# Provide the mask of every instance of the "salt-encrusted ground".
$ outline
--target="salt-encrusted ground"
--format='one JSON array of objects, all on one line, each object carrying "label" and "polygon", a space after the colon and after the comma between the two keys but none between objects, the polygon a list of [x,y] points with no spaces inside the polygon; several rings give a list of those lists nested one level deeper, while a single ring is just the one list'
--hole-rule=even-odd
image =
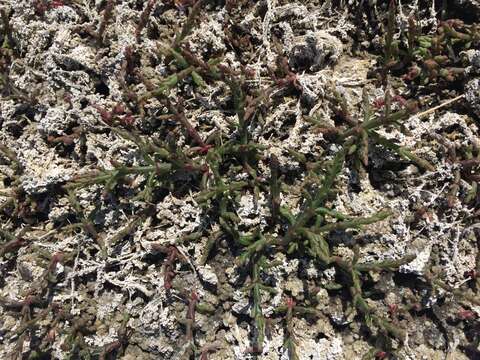
[{"label": "salt-encrusted ground", "polygon": [[[253,354],[255,334],[249,276],[237,260],[242,251],[222,229],[214,203],[199,204],[200,181],[188,171],[173,173],[171,182],[159,184],[149,202],[135,197],[148,179],[139,175],[105,193],[105,183],[74,188],[75,202],[63,186],[93,170],[145,164],[139,145],[111,129],[101,114],[122,103],[121,126],[148,139],[175,143],[177,148],[191,148],[191,142],[159,99],[147,99],[142,110],[132,101],[131,93],[141,96],[172,74],[172,58],[159,49],[170,45],[191,11],[191,1],[157,1],[137,43],[136,30],[145,2],[130,0],[116,2],[101,41],[95,38],[106,10],[105,1],[2,1],[11,29],[13,52],[3,49],[1,62],[3,94],[0,104],[0,172],[3,179],[0,191],[2,239],[0,293],[0,358],[55,359],[111,358],[130,359],[185,359],[193,341],[198,359],[288,359],[286,340],[291,327],[299,359],[344,359],[381,358],[404,359],[480,359],[480,307],[443,287],[431,288],[431,278],[476,297],[475,270],[479,270],[479,196],[467,197],[474,191],[478,162],[465,178],[460,156],[478,158],[480,145],[479,51],[465,51],[464,79],[443,90],[428,89],[415,93],[406,85],[393,85],[395,93],[419,102],[420,111],[402,122],[402,128],[384,127],[377,131],[433,165],[429,171],[378,144],[369,146],[369,164],[361,172],[349,158],[337,181],[328,207],[351,217],[367,217],[388,208],[393,215],[359,230],[333,231],[327,235],[335,255],[353,259],[353,244],[359,244],[362,262],[384,261],[415,253],[416,258],[392,272],[371,273],[365,287],[368,305],[406,333],[404,342],[367,330],[347,291],[332,289],[341,277],[335,267],[323,268],[309,258],[279,251],[268,254],[272,266],[262,273],[262,282],[275,288],[276,294],[262,293],[262,312],[266,319],[266,336],[259,354]],[[304,211],[300,198],[312,181],[304,163],[291,154],[303,154],[309,163],[330,161],[340,148],[308,118],[321,119],[323,126],[337,126],[332,89],[340,93],[353,117],[363,119],[362,94],[367,92],[372,102],[385,96],[385,90],[368,74],[377,67],[386,20],[386,6],[328,1],[207,1],[185,43],[190,52],[206,61],[218,57],[234,71],[249,72],[245,85],[253,89],[274,89],[255,108],[249,131],[252,141],[264,146],[256,169],[259,183],[267,184],[271,174],[267,158],[277,156],[282,176],[281,201],[295,215]],[[168,92],[173,103],[183,97],[185,115],[204,140],[218,135],[225,142],[239,135],[230,125],[236,120],[230,89],[224,82],[210,81],[202,88],[188,77]],[[272,226],[269,192],[246,185],[237,195],[235,212],[242,234],[258,230],[274,237],[282,237],[285,226]],[[396,24],[402,29],[414,13],[421,28],[434,34],[440,15],[439,3],[402,0],[396,11]],[[294,316],[289,326],[277,311],[289,298],[314,312],[314,316]],[[285,56],[296,81],[287,86],[275,86],[278,54]],[[457,9],[453,13],[467,22],[480,21],[478,1],[456,1],[470,6],[468,15]],[[229,181],[252,181],[239,163],[231,163],[237,170],[222,170]],[[189,311],[194,291],[202,308],[194,312],[193,339],[189,338]],[[428,114],[423,111],[462,95],[461,99]],[[214,250],[205,262],[208,240],[219,237]],[[98,237],[77,224],[83,219],[96,229]],[[21,239],[14,251],[7,251],[4,244]],[[179,256],[166,266],[172,256],[171,244]],[[166,270],[175,274],[167,287]]]}]

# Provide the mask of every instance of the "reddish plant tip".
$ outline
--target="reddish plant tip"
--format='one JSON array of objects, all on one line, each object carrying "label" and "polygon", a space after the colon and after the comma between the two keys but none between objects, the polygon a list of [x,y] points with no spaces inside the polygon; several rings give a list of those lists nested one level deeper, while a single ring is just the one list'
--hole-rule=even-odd
[{"label": "reddish plant tip", "polygon": [[39,16],[44,16],[46,11],[50,10],[51,9],[61,7],[65,5],[63,0],[51,0],[53,1],[45,0],[34,0],[32,3],[33,6],[35,11],[35,14]]},{"label": "reddish plant tip", "polygon": [[195,321],[195,309],[199,299],[197,294],[195,290],[193,290],[190,295],[190,299],[188,304],[187,315],[187,319],[192,319],[190,320]]},{"label": "reddish plant tip", "polygon": [[92,105],[99,113],[103,121],[108,124],[111,124],[113,116],[112,112],[107,111],[106,109],[99,106],[99,105],[93,104],[95,105]]},{"label": "reddish plant tip", "polygon": [[292,309],[294,308],[296,304],[294,300],[292,299],[294,298],[288,297],[286,300],[286,304],[287,308]]},{"label": "reddish plant tip", "polygon": [[35,0],[33,3],[34,11],[35,9],[35,14],[39,16],[43,16],[48,9],[48,7],[46,3],[42,0]]},{"label": "reddish plant tip", "polygon": [[210,149],[214,147],[214,146],[210,144],[208,145],[204,145],[198,148],[200,149],[197,150],[199,154],[203,155],[207,154]]},{"label": "reddish plant tip", "polygon": [[182,261],[183,258],[176,247],[172,245],[166,247],[161,246],[155,249],[168,255],[164,264],[164,273],[163,277],[164,281],[164,287],[168,292],[173,286],[172,282],[175,276],[176,276],[175,271],[175,261],[178,260]]},{"label": "reddish plant tip", "polygon": [[457,316],[460,320],[472,320],[476,318],[477,317],[475,313],[473,311],[469,310],[461,309],[462,310],[458,311]]},{"label": "reddish plant tip", "polygon": [[50,261],[55,262],[62,262],[64,258],[64,256],[65,256],[63,252],[59,252],[55,253],[52,257],[52,260]]},{"label": "reddish plant tip", "polygon": [[255,69],[247,67],[245,67],[244,70],[245,74],[247,78],[252,79],[255,77],[256,73]]},{"label": "reddish plant tip", "polygon": [[446,25],[453,28],[457,29],[464,26],[464,22],[462,20],[458,19],[449,19],[441,23],[441,26],[445,26]]},{"label": "reddish plant tip", "polygon": [[254,345],[246,350],[247,353],[251,354],[258,355],[262,354],[263,350],[262,348],[257,345]]},{"label": "reddish plant tip", "polygon": [[411,81],[418,77],[420,74],[420,70],[417,66],[413,66],[409,68],[407,74],[406,74],[402,76],[403,80],[407,81]]},{"label": "reddish plant tip", "polygon": [[194,5],[196,1],[194,0],[174,0],[174,3],[178,10],[179,9],[180,11],[184,11],[185,9]]},{"label": "reddish plant tip", "polygon": [[23,302],[23,306],[28,307],[32,306],[37,300],[38,300],[36,296],[32,295],[27,295],[24,300]]},{"label": "reddish plant tip", "polygon": [[61,0],[54,0],[50,3],[50,7],[52,8],[56,8],[61,7],[65,5],[63,1]]},{"label": "reddish plant tip", "polygon": [[165,271],[164,278],[164,287],[166,290],[170,290],[172,287],[173,286],[172,281],[175,276],[175,273],[172,271]]},{"label": "reddish plant tip", "polygon": [[56,252],[52,257],[49,265],[48,270],[49,273],[53,272],[53,271],[58,263],[62,263],[64,259],[65,255],[61,252]]},{"label": "reddish plant tip", "polygon": [[373,107],[378,110],[382,108],[385,104],[385,100],[382,98],[379,98],[375,99],[372,103]]},{"label": "reddish plant tip", "polygon": [[209,168],[208,165],[205,164],[200,166],[196,166],[191,164],[186,164],[183,166],[183,170],[187,172],[196,172],[207,173],[209,172]]},{"label": "reddish plant tip", "polygon": [[292,72],[289,72],[289,74],[283,78],[279,79],[276,80],[276,84],[281,87],[290,87],[290,86],[300,91],[302,90],[302,87],[298,81],[298,78],[296,74]]},{"label": "reddish plant tip", "polygon": [[406,107],[408,103],[407,104],[407,100],[400,95],[396,95],[393,97],[393,101],[397,102],[400,105],[404,107]]},{"label": "reddish plant tip", "polygon": [[133,114],[128,114],[121,118],[121,123],[126,126],[130,127],[134,125],[135,123],[135,118],[131,115]]},{"label": "reddish plant tip", "polygon": [[380,359],[378,360],[385,359],[386,359],[387,355],[388,355],[387,352],[383,351],[378,351],[375,355],[375,359]]},{"label": "reddish plant tip", "polygon": [[[399,104],[400,106],[405,107],[408,105],[408,101],[400,95],[395,95],[394,97],[393,95],[392,101]],[[378,98],[374,100],[373,99],[372,106],[377,110],[378,110],[384,107],[386,103],[384,98]]]},{"label": "reddish plant tip", "polygon": [[22,238],[18,238],[18,239],[7,242],[7,243],[0,247],[0,256],[6,253],[15,251],[24,246],[28,243],[27,242],[26,240]]},{"label": "reddish plant tip", "polygon": [[46,341],[50,343],[53,343],[55,341],[56,337],[56,330],[57,329],[53,328],[49,330],[46,337]]},{"label": "reddish plant tip", "polygon": [[412,305],[412,308],[413,310],[418,312],[422,310],[422,306],[420,304],[416,303]]},{"label": "reddish plant tip", "polygon": [[472,270],[467,271],[464,273],[464,277],[466,278],[475,279],[479,276],[478,275],[476,271],[477,270],[472,269]]},{"label": "reddish plant tip", "polygon": [[128,45],[127,45],[124,50],[125,58],[132,58],[133,54],[134,54],[132,46]]},{"label": "reddish plant tip", "polygon": [[399,308],[397,304],[389,304],[388,306],[388,310],[391,315],[395,314],[397,312]]},{"label": "reddish plant tip", "polygon": [[112,110],[112,113],[116,115],[121,115],[125,113],[125,109],[123,105],[119,103],[115,105]]}]

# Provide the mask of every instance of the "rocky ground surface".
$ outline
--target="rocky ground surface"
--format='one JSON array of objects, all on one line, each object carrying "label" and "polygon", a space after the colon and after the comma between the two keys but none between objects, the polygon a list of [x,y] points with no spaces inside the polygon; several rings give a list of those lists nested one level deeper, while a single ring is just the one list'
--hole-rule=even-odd
[{"label": "rocky ground surface", "polygon": [[480,2],[472,0],[440,1],[262,1],[18,0],[1,2],[0,117],[0,359],[480,359],[480,191],[480,24]]}]

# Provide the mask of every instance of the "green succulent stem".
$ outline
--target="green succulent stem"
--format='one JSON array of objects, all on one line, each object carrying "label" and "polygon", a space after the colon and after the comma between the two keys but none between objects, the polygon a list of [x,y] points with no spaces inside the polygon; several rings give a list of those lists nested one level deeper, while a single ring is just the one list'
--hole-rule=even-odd
[{"label": "green succulent stem", "polygon": [[337,152],[326,174],[321,187],[315,194],[315,197],[309,203],[305,209],[296,216],[293,224],[288,229],[285,235],[277,241],[277,245],[286,246],[294,239],[298,232],[308,224],[308,222],[316,216],[316,209],[322,207],[327,199],[336,178],[342,169],[347,149],[343,148]]}]

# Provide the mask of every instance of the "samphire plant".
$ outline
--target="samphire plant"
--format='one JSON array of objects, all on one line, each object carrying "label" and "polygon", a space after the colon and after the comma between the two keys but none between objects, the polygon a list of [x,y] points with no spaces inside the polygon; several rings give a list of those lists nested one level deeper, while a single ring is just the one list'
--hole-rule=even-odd
[{"label": "samphire plant", "polygon": [[[220,55],[205,59],[191,50],[187,41],[207,2],[200,0],[191,5],[184,24],[169,41],[159,41],[156,55],[167,68],[166,76],[149,80],[136,60],[157,1],[151,0],[144,4],[135,32],[135,44],[125,48],[121,74],[122,100],[110,108],[89,104],[97,113],[104,131],[128,141],[137,151],[135,160],[128,162],[112,160],[109,168],[92,167],[89,171],[81,171],[55,194],[68,199],[74,223],[52,230],[57,233],[79,231],[96,244],[90,255],[107,263],[113,247],[136,231],[146,219],[155,217],[154,208],[165,193],[189,194],[207,222],[190,234],[177,238],[168,245],[157,243],[151,245],[151,255],[160,257],[163,286],[169,300],[181,302],[184,310],[178,320],[184,335],[181,356],[206,360],[220,345],[200,345],[198,314],[214,317],[216,309],[203,301],[197,290],[178,286],[178,266],[189,266],[189,257],[180,251],[180,244],[206,239],[201,265],[212,263],[225,243],[229,246],[223,251],[232,259],[238,272],[245,274],[241,287],[249,297],[250,353],[256,356],[263,353],[268,339],[269,315],[265,305],[280,291],[271,281],[278,273],[278,255],[311,263],[320,272],[334,271],[337,275],[330,283],[321,285],[331,297],[341,297],[349,311],[362,326],[363,336],[375,338],[365,358],[383,358],[406,342],[407,330],[389,317],[371,294],[367,285],[375,277],[393,273],[416,258],[414,253],[395,258],[385,258],[379,253],[377,262],[364,260],[361,243],[355,237],[349,245],[332,241],[332,233],[345,233],[374,225],[385,224],[396,215],[390,208],[353,217],[336,209],[333,201],[344,187],[346,167],[361,173],[368,167],[372,145],[379,146],[414,164],[422,171],[435,171],[430,162],[382,135],[382,130],[394,127],[401,130],[403,122],[418,111],[418,103],[393,94],[389,78],[398,74],[411,84],[422,85],[456,81],[461,75],[455,53],[479,45],[478,27],[451,20],[441,22],[435,35],[421,35],[414,18],[410,18],[408,31],[399,42],[394,40],[396,8],[392,0],[387,21],[384,51],[380,56],[378,74],[385,96],[377,104],[364,92],[360,119],[334,87],[327,97],[342,124],[327,127],[322,119],[306,116],[301,120],[311,124],[309,131],[323,134],[329,145],[324,154],[305,154],[285,147],[282,157],[296,161],[302,176],[289,175],[279,158],[259,142],[258,131],[273,105],[276,90],[288,88],[295,95],[302,91],[297,76],[279,56],[277,70],[265,87],[252,86],[252,72],[245,66],[232,66]],[[59,279],[55,272],[57,265],[73,263],[79,252],[47,254],[34,247],[35,239],[27,236],[29,228],[17,232],[1,227],[0,257],[14,258],[20,249],[27,248],[38,256],[46,272],[19,301],[0,299],[1,306],[22,319],[17,333],[16,358],[22,357],[25,342],[47,318],[50,322],[39,343],[29,351],[29,360],[46,356],[57,334],[63,335],[62,348],[70,359],[106,359],[123,353],[134,335],[126,314],[117,328],[117,339],[101,348],[92,348],[84,339],[97,331],[94,316],[79,317],[70,314],[68,306],[51,301]],[[107,236],[106,231],[83,206],[77,195],[80,189],[101,188],[102,198],[117,198],[141,208],[115,236]],[[208,133],[191,117],[191,104],[181,96],[185,83],[196,93],[215,85],[227,96],[226,129]],[[297,318],[313,319],[323,316],[312,299],[299,300],[288,294],[284,304],[276,307],[271,315],[282,319],[284,326],[284,348],[291,360],[300,359],[294,325]],[[0,195],[9,199],[1,210],[14,209],[11,216],[18,222],[24,221],[25,208],[33,203],[21,188],[22,165],[15,153],[0,144],[0,154],[11,166],[10,187]],[[268,215],[255,228],[245,226],[238,211],[241,197],[252,193],[258,207],[262,198],[267,199]],[[108,27],[115,15],[115,1],[107,0],[97,29],[91,33],[98,49],[108,46]],[[446,290],[462,300],[479,305],[474,294],[450,287],[436,274],[428,273],[423,280],[429,288]],[[461,161],[463,174],[476,183],[480,179],[469,170],[478,166],[478,149],[471,149]],[[70,145],[84,140],[89,134],[79,127],[72,135],[48,138],[48,143]],[[2,11],[4,52],[14,44],[6,14]],[[284,199],[295,187],[300,195],[297,208]],[[157,121],[154,131],[146,130],[149,116]],[[152,102],[161,108],[161,115],[151,116]],[[22,278],[32,278],[28,271],[21,267]],[[188,8],[188,1],[179,1],[175,5]]]}]

